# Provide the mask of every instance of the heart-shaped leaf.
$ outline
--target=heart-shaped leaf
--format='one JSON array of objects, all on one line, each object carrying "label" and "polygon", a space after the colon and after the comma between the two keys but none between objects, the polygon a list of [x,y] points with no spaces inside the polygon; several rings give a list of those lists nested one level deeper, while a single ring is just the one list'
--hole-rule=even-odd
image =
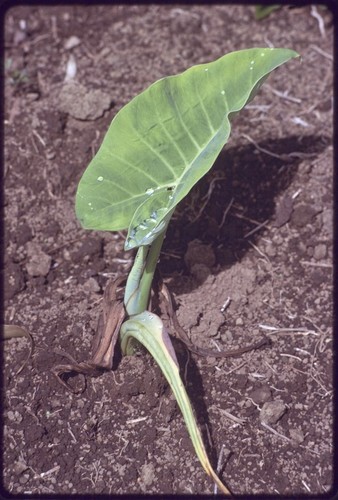
[{"label": "heart-shaped leaf", "polygon": [[84,228],[115,231],[130,227],[126,243],[127,249],[151,243],[158,233],[164,229],[168,220],[167,216],[186,195],[194,185],[211,167],[230,135],[230,119],[233,114],[241,110],[254,96],[271,71],[291,59],[298,56],[296,52],[286,49],[254,48],[230,53],[211,63],[194,66],[179,75],[167,77],[159,80],[129,102],[114,118],[99,150],[80,180],[76,198],[76,213]]}]

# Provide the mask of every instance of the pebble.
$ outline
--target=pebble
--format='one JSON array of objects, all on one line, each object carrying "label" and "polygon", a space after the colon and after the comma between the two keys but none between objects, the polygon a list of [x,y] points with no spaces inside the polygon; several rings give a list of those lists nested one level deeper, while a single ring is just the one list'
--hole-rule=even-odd
[{"label": "pebble", "polygon": [[81,42],[81,40],[76,36],[71,36],[66,40],[64,44],[64,48],[67,50],[70,50],[74,48],[80,44]]},{"label": "pebble", "polygon": [[240,316],[239,318],[237,318],[235,322],[236,326],[242,326],[244,325],[244,321],[243,320]]},{"label": "pebble", "polygon": [[320,243],[314,247],[314,251],[313,256],[316,260],[322,260],[326,257],[327,253],[327,248],[325,244],[324,243]]},{"label": "pebble", "polygon": [[102,116],[104,112],[111,108],[111,99],[109,94],[105,93],[98,89],[88,89],[81,84],[71,80],[64,84],[59,95],[58,109],[62,112],[66,113],[76,119],[81,120],[94,120]]},{"label": "pebble", "polygon": [[101,289],[99,284],[98,283],[95,278],[91,277],[86,281],[84,285],[84,289],[90,292],[94,292],[95,293],[100,292]]},{"label": "pebble", "polygon": [[52,260],[50,256],[43,252],[41,248],[37,243],[33,242],[28,242],[26,246],[27,248],[27,256],[29,257],[29,261],[26,265],[27,272],[30,276],[34,277],[41,276],[46,276],[49,272]]},{"label": "pebble", "polygon": [[268,244],[265,249],[265,253],[270,257],[275,257],[277,253],[277,250],[275,246],[271,244]]},{"label": "pebble", "polygon": [[257,404],[261,404],[267,402],[270,398],[271,400],[271,392],[270,388],[266,385],[261,386],[261,387],[254,390],[250,393],[250,398]]},{"label": "pebble", "polygon": [[189,242],[187,250],[184,256],[184,260],[186,265],[189,270],[191,270],[192,266],[196,264],[202,264],[207,267],[210,268],[214,266],[216,261],[215,253],[214,252],[210,245],[206,245],[202,243],[198,239]]},{"label": "pebble", "polygon": [[290,435],[290,437],[295,443],[300,444],[304,441],[305,438],[304,435],[303,431],[300,429],[290,429],[289,433]]},{"label": "pebble", "polygon": [[38,100],[40,96],[40,94],[36,92],[31,92],[26,94],[27,100],[33,102]]},{"label": "pebble", "polygon": [[260,415],[260,420],[267,424],[274,424],[278,422],[278,421],[286,411],[286,407],[284,403],[280,400],[271,401],[265,402],[261,410]]},{"label": "pebble", "polygon": [[26,463],[20,461],[16,461],[18,462],[15,462],[13,468],[16,474],[20,475],[21,474],[28,469],[28,467]]},{"label": "pebble", "polygon": [[138,481],[140,485],[141,489],[144,493],[149,491],[149,487],[155,480],[155,468],[153,464],[151,463],[146,463],[140,467],[140,473]]},{"label": "pebble", "polygon": [[47,151],[46,156],[47,159],[49,160],[54,159],[56,155],[55,151]]}]

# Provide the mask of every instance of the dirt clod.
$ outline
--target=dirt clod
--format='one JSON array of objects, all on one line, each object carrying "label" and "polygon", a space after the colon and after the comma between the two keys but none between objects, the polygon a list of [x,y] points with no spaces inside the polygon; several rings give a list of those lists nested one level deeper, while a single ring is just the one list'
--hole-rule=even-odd
[{"label": "dirt clod", "polygon": [[286,411],[286,406],[282,401],[276,400],[274,401],[268,401],[264,403],[261,409],[260,416],[260,420],[268,424],[276,424]]},{"label": "dirt clod", "polygon": [[70,115],[74,118],[81,120],[95,120],[103,115],[104,112],[110,108],[111,104],[111,97],[106,93],[99,90],[94,90],[88,89],[81,84],[74,81],[69,81],[63,86],[59,96],[59,110]]}]

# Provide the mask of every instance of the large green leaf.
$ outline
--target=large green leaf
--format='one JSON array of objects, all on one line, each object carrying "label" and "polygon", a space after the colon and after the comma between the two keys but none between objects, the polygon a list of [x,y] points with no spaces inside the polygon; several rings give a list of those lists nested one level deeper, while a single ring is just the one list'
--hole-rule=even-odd
[{"label": "large green leaf", "polygon": [[213,62],[192,67],[179,75],[167,77],[159,80],[129,102],[114,118],[99,150],[80,180],[76,198],[76,213],[84,228],[115,231],[130,227],[125,248],[131,248],[151,243],[168,222],[168,215],[190,190],[193,186],[211,167],[229,137],[231,115],[242,109],[254,96],[271,71],[292,58],[297,57],[297,53],[288,49],[255,48],[230,53]]},{"label": "large green leaf", "polygon": [[144,310],[143,313],[133,316],[122,325],[120,335],[122,352],[128,355],[133,353],[134,349],[133,342],[136,340],[144,345],[158,364],[170,385],[183,415],[192,442],[196,453],[204,469],[217,485],[223,493],[230,494],[229,490],[224,485],[218,477],[210,464],[196,420],[194,415],[193,410],[179,372],[179,367],[173,346],[169,337],[160,318],[154,314]]}]

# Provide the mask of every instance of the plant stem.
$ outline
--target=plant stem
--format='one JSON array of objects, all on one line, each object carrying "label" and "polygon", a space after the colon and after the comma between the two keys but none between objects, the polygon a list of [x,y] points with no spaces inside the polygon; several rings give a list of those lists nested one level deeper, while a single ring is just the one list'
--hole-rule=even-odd
[{"label": "plant stem", "polygon": [[127,313],[130,316],[141,313],[146,310],[148,306],[152,282],[162,245],[166,233],[166,229],[155,239],[151,245],[141,246],[138,250],[134,264],[128,277],[125,292],[124,301]]}]

